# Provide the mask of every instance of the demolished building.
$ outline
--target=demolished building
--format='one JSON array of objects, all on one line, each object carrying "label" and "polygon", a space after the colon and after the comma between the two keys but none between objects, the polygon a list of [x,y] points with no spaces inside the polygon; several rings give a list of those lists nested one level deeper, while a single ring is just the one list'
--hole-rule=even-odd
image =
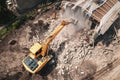
[{"label": "demolished building", "polygon": [[77,25],[81,27],[82,28],[89,28],[94,25],[92,24],[94,23],[95,28],[93,36],[94,41],[99,35],[103,35],[109,28],[118,17],[119,16],[120,8],[120,1],[118,0],[79,0],[76,2],[65,2],[63,8],[64,8],[64,12],[62,13],[65,13],[61,16],[67,19],[71,18],[77,21]]}]

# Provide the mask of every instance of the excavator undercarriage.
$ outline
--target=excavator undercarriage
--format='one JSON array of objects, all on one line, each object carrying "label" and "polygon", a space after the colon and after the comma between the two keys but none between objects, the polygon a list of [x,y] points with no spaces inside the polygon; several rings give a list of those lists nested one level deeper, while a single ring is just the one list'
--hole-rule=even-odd
[{"label": "excavator undercarriage", "polygon": [[[26,58],[23,63],[24,63],[24,65],[28,66],[25,68],[30,68],[27,70],[31,71],[35,71],[39,68],[36,67],[41,66],[45,66],[45,65],[52,57],[52,55],[48,55],[44,57],[31,58],[30,56],[26,57]],[[43,68],[41,67],[40,67],[39,70]]]}]

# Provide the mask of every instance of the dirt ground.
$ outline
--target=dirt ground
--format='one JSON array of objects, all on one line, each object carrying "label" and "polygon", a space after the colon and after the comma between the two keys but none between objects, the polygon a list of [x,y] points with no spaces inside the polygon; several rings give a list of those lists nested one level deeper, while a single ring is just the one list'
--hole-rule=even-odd
[{"label": "dirt ground", "polygon": [[[93,30],[88,30],[84,29],[80,30],[79,31],[70,24],[66,26],[65,27],[56,37],[52,42],[51,41],[50,47],[55,55],[55,59],[51,60],[39,73],[35,74],[31,74],[25,70],[25,69],[22,64],[22,60],[27,56],[29,52],[29,48],[36,42],[43,42],[44,39],[49,36],[49,35],[62,20],[62,19],[59,18],[59,14],[57,14],[56,19],[51,19],[52,12],[49,10],[41,16],[38,15],[34,20],[30,21],[27,22],[18,29],[8,34],[0,43],[0,80],[119,80],[120,76],[119,78],[120,70],[119,72],[120,66],[120,39],[120,32],[119,28],[120,24],[120,19],[117,20],[108,31],[105,35],[100,37],[95,45],[90,44],[90,40],[92,33]],[[116,34],[113,26],[114,26],[118,29],[117,33]]]}]

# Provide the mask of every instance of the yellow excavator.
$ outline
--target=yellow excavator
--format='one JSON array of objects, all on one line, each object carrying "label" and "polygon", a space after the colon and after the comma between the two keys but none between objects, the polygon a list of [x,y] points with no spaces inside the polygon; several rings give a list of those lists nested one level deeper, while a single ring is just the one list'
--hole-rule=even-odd
[{"label": "yellow excavator", "polygon": [[58,24],[58,26],[51,34],[45,41],[42,45],[38,43],[36,43],[29,49],[30,51],[29,55],[25,58],[24,58],[22,62],[27,71],[29,71],[31,73],[35,73],[39,71],[45,66],[48,61],[50,61],[50,60],[53,56],[50,54],[48,54],[48,47],[50,43],[56,36],[64,27],[66,25],[70,23],[71,22],[65,21],[63,20],[59,26]]}]

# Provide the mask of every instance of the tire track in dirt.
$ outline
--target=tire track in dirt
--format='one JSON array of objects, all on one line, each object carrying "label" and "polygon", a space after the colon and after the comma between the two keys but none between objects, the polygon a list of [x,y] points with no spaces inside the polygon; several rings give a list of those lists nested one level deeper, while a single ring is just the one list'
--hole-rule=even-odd
[{"label": "tire track in dirt", "polygon": [[[94,80],[101,80],[101,78],[113,71],[115,68],[116,70],[118,66],[120,69],[119,65],[120,67],[120,57],[119,57],[117,58],[112,62],[107,65],[107,66],[96,72],[97,73],[93,76],[94,78]],[[102,80],[103,80],[103,79],[102,78]]]}]

